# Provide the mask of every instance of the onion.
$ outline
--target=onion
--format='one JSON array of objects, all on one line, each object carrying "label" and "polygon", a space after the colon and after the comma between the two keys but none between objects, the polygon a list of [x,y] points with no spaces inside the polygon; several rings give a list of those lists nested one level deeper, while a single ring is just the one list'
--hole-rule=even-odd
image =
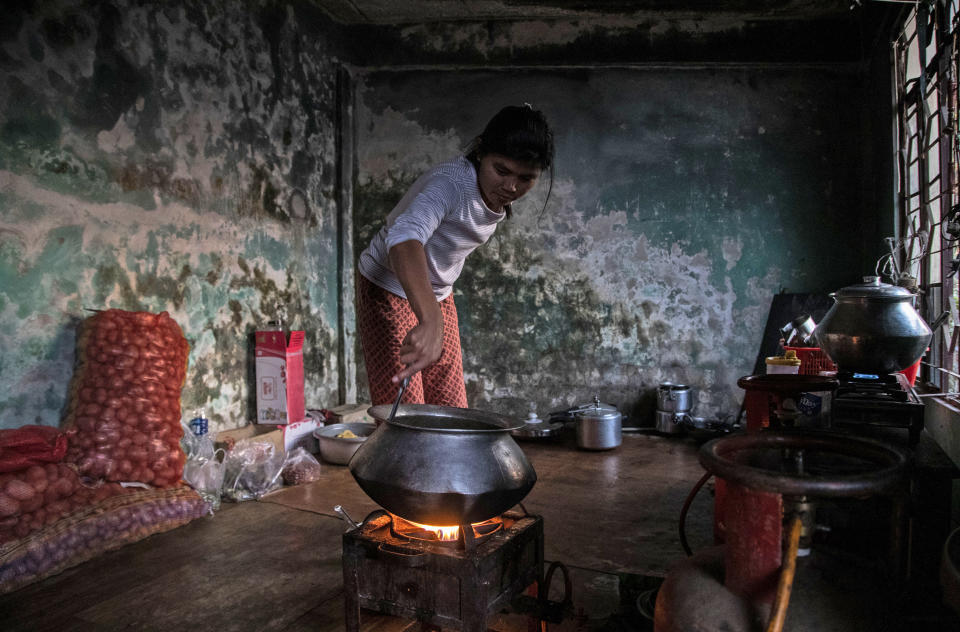
[{"label": "onion", "polygon": [[48,504],[53,502],[57,500],[60,496],[57,489],[56,485],[50,485],[45,491],[43,495],[43,500],[44,504]]},{"label": "onion", "polygon": [[24,478],[34,489],[38,493],[42,494],[46,489],[48,485],[48,480],[44,467],[37,465],[33,465],[24,472]]},{"label": "onion", "polygon": [[60,479],[54,484],[57,494],[61,497],[65,497],[69,496],[74,492],[76,485],[75,481],[65,477]]},{"label": "onion", "polygon": [[18,515],[21,511],[19,501],[4,493],[0,493],[0,518],[5,518]]},{"label": "onion", "polygon": [[4,489],[7,495],[19,501],[27,501],[33,499],[36,494],[36,490],[29,484],[22,480],[15,478],[7,482]]},{"label": "onion", "polygon": [[40,509],[45,503],[45,496],[42,494],[35,494],[34,496],[27,500],[20,501],[20,507],[22,512],[25,513],[31,512]]}]

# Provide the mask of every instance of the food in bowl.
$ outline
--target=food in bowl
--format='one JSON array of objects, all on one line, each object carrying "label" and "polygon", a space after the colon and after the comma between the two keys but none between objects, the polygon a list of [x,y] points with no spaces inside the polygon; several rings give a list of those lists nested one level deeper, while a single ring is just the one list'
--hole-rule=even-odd
[{"label": "food in bowl", "polygon": [[346,465],[360,446],[376,429],[376,424],[364,422],[347,422],[349,423],[330,424],[313,431],[313,435],[317,438],[321,457],[326,462],[339,465]]}]

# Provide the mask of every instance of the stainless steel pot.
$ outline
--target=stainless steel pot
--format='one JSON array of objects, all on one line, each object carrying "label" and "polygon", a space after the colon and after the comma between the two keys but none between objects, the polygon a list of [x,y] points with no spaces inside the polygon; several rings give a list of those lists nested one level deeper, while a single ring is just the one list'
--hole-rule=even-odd
[{"label": "stainless steel pot", "polygon": [[427,405],[403,404],[398,407],[395,418],[387,423],[391,405],[374,406],[367,411],[382,424],[358,450],[348,465],[352,475],[369,497],[388,511],[408,520],[431,525],[461,525],[479,522],[498,516],[522,500],[536,483],[536,473],[509,432],[523,426],[523,422],[485,411]]},{"label": "stainless steel pot", "polygon": [[595,397],[593,403],[580,407],[574,411],[574,417],[576,421],[576,437],[578,447],[589,450],[608,450],[618,447],[622,441],[622,415],[615,406],[600,403],[599,398]]},{"label": "stainless steel pot", "polygon": [[820,348],[837,364],[840,370],[876,374],[886,374],[907,368],[923,356],[932,336],[932,331],[913,306],[914,295],[906,289],[880,282],[879,277],[864,277],[864,283],[843,288],[832,295],[836,301],[815,329],[814,335]]},{"label": "stainless steel pot", "polygon": [[662,382],[657,389],[657,410],[667,412],[685,412],[691,410],[692,406],[692,394],[690,386],[686,385],[669,382]]},{"label": "stainless steel pot", "polygon": [[664,434],[674,434],[681,433],[684,429],[681,423],[687,413],[676,413],[668,411],[663,411],[659,410],[655,412],[656,418],[655,428],[657,432]]}]

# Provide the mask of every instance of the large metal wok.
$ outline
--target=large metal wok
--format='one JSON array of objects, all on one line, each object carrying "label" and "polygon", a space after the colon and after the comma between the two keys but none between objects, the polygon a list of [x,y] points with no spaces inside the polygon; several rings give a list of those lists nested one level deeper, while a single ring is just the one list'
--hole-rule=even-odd
[{"label": "large metal wok", "polygon": [[499,515],[523,499],[536,483],[536,473],[509,432],[523,426],[523,422],[485,411],[427,405],[399,405],[394,420],[388,422],[391,406],[374,406],[368,411],[381,424],[355,454],[348,465],[351,473],[370,498],[387,510],[405,519],[429,525],[463,525],[480,522]]}]

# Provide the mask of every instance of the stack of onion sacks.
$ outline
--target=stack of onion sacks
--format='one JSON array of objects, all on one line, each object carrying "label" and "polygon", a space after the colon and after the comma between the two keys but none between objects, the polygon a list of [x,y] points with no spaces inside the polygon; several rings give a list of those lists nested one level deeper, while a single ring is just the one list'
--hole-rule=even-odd
[{"label": "stack of onion sacks", "polygon": [[185,378],[189,347],[178,324],[165,313],[134,312],[112,309],[99,312],[85,320],[80,329],[77,346],[78,355],[65,422],[68,438],[66,461],[76,464],[80,475],[108,481],[137,481],[160,487],[168,487],[178,484],[186,458],[179,444],[182,436],[180,394]]}]

